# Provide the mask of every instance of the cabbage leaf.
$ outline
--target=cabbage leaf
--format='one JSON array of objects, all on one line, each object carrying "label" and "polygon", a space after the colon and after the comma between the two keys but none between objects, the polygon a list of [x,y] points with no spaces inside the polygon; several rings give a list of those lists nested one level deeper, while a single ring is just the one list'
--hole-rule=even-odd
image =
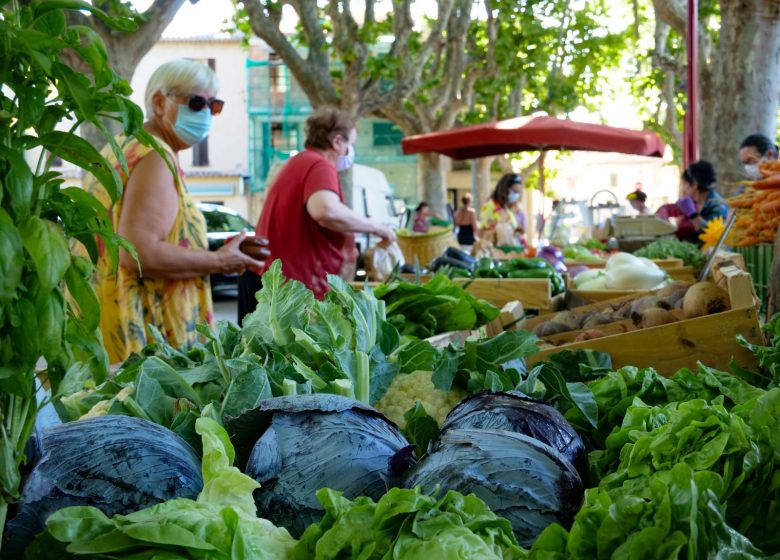
[{"label": "cabbage leaf", "polygon": [[439,499],[422,493],[419,489],[391,489],[375,503],[370,498],[360,497],[351,502],[338,492],[326,488],[318,491],[317,497],[326,512],[321,522],[310,526],[303,535],[294,552],[295,560],[326,560],[346,558],[402,558],[406,560],[430,560],[434,558],[496,560],[511,560],[527,558],[527,553],[518,546],[508,521],[495,515],[480,499],[473,495],[464,496],[456,492],[448,492]]}]

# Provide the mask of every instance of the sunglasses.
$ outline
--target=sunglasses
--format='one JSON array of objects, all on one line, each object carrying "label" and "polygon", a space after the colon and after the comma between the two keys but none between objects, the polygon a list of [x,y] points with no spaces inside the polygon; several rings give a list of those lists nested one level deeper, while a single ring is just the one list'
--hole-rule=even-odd
[{"label": "sunglasses", "polygon": [[224,101],[216,98],[206,99],[205,97],[198,95],[191,95],[169,94],[179,97],[188,97],[188,104],[189,109],[195,112],[199,112],[208,106],[212,115],[218,115],[221,113],[225,103]]}]

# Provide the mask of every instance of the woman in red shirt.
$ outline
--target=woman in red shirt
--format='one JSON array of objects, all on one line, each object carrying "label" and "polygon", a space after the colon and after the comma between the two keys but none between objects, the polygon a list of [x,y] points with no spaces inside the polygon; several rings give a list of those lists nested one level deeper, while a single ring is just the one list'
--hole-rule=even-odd
[{"label": "woman in red shirt", "polygon": [[[388,242],[395,241],[395,235],[389,227],[374,223],[356,213],[345,203],[337,172],[348,170],[354,160],[354,145],[357,135],[356,122],[346,113],[333,107],[321,107],[307,118],[305,149],[288,160],[276,177],[268,192],[256,229],[257,234],[269,240],[271,255],[266,261],[266,270],[275,259],[282,259],[283,274],[288,278],[298,280],[310,289],[321,299],[329,288],[326,278],[328,274],[349,275],[357,258],[354,233],[371,233]],[[255,293],[261,286],[259,274],[264,271],[246,272],[239,281],[239,321],[256,307]]]}]

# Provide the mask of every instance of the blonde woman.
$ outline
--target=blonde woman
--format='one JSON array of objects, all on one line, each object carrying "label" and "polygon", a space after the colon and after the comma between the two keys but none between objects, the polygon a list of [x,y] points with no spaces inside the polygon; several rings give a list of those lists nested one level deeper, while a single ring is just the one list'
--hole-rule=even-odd
[{"label": "blonde woman", "polygon": [[[246,234],[239,235],[214,253],[208,250],[205,221],[187,191],[177,153],[202,141],[210,132],[212,119],[221,113],[225,103],[217,98],[217,79],[213,71],[199,62],[182,59],[163,64],[151,76],[145,95],[146,113],[145,130],[152,134],[163,149],[164,157],[132,138],[117,138],[128,165],[128,174],[123,174],[118,164],[124,187],[122,196],[113,207],[102,185],[92,176],[85,181],[86,189],[99,198],[109,210],[116,232],[133,243],[139,260],[120,250],[120,265],[115,275],[110,257],[101,250],[94,282],[101,307],[100,326],[111,363],[120,362],[147,344],[147,324],[153,325],[164,334],[172,345],[185,348],[198,340],[195,324],[213,321],[212,303],[208,276],[213,273],[241,273],[248,267],[261,267],[264,263],[243,253],[240,247]],[[116,159],[110,150],[105,150],[107,157],[116,164]]]}]

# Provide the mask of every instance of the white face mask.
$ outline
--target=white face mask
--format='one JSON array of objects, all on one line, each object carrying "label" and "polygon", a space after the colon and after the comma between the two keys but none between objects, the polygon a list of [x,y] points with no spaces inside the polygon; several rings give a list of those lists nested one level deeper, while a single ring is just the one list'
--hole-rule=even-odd
[{"label": "white face mask", "polygon": [[761,179],[762,176],[759,170],[759,164],[744,164],[744,170],[747,176],[751,179]]},{"label": "white face mask", "polygon": [[343,156],[338,156],[336,163],[336,170],[340,172],[350,168],[354,164],[355,153],[353,145],[349,144],[348,147],[347,154]]}]

